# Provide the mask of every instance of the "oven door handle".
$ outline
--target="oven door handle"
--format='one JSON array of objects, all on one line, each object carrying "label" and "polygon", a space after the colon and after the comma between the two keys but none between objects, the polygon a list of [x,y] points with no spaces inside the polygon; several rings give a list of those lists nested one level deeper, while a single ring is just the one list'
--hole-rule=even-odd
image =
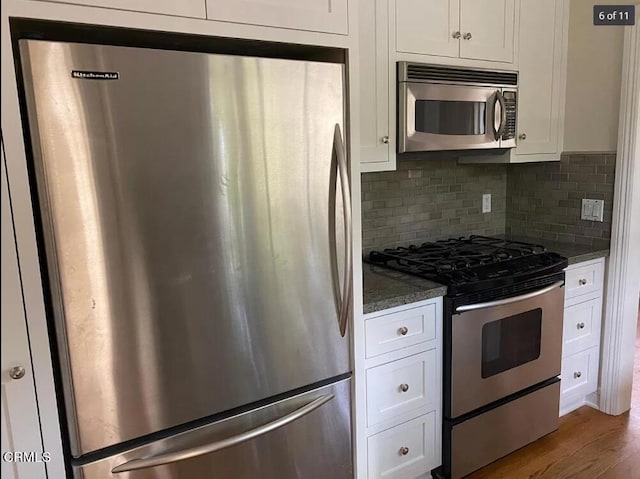
[{"label": "oven door handle", "polygon": [[461,313],[481,309],[498,306],[509,304],[542,295],[551,291],[554,289],[564,286],[565,282],[561,280],[539,290],[514,297],[482,303],[460,306],[456,308],[455,313]]}]

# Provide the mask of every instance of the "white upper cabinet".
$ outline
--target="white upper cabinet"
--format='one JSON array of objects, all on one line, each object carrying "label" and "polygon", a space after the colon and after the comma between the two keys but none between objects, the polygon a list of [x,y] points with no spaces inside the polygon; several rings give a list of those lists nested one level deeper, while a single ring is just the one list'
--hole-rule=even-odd
[{"label": "white upper cabinet", "polygon": [[450,57],[458,57],[460,48],[459,14],[460,6],[460,0],[396,0],[396,22],[397,30],[396,50],[402,52]]},{"label": "white upper cabinet", "polygon": [[[444,57],[496,62],[511,64],[515,63],[515,46],[516,18],[518,0],[395,0],[396,52]],[[435,60],[424,60],[430,62]]]},{"label": "white upper cabinet", "polygon": [[395,106],[394,98],[395,84],[395,74],[389,60],[388,0],[368,0],[359,2],[359,35],[360,49],[359,53],[360,79],[360,139],[362,171],[377,171],[395,169],[395,132],[392,127],[392,116]]},{"label": "white upper cabinet", "polygon": [[562,149],[564,98],[564,89],[566,73],[566,58],[567,11],[565,11],[566,0],[521,0],[520,28],[519,93],[517,127],[517,147],[513,153],[516,161],[558,160]]},{"label": "white upper cabinet", "polygon": [[[348,35],[348,17],[347,12],[348,0],[206,0],[207,18],[214,20],[293,29]],[[368,2],[373,0],[363,0]]]},{"label": "white upper cabinet", "polygon": [[513,63],[514,51],[515,0],[460,0],[460,56],[464,58]]},{"label": "white upper cabinet", "polygon": [[143,12],[197,18],[205,18],[205,0],[102,0],[64,0],[64,3],[76,4],[81,5]]}]

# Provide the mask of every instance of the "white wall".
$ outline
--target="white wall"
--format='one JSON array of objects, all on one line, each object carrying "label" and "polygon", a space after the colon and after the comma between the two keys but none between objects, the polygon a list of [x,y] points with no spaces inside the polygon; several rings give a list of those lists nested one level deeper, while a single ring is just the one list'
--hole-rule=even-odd
[{"label": "white wall", "polygon": [[570,0],[570,10],[566,102],[565,116],[564,151],[616,151],[620,94],[623,36],[624,26],[593,26],[593,4],[635,4],[639,0]]}]

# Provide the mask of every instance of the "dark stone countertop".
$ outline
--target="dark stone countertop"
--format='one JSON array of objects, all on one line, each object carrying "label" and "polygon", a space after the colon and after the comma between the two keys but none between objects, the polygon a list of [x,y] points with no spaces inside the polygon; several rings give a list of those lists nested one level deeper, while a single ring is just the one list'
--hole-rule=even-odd
[{"label": "dark stone countertop", "polygon": [[533,238],[505,235],[507,239],[541,245],[545,247],[548,251],[557,253],[568,258],[569,265],[604,257],[608,256],[610,251],[609,248],[596,247],[571,243],[551,241],[539,238]]},{"label": "dark stone countertop", "polygon": [[445,286],[421,278],[363,262],[363,313],[367,314],[402,305],[439,297],[445,295],[447,290]]},{"label": "dark stone countertop", "polygon": [[[424,279],[367,263],[363,263],[363,314],[371,313],[394,307],[434,298],[446,295],[446,286]],[[550,241],[537,238],[530,238],[515,236],[506,236],[508,239],[543,245],[548,251],[555,252],[568,258],[569,265],[608,256],[610,250],[584,245]]]}]

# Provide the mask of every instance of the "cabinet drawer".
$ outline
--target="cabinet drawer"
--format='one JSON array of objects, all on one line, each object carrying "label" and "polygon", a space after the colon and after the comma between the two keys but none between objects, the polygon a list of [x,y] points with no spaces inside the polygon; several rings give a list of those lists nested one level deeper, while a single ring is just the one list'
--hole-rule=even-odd
[{"label": "cabinet drawer", "polygon": [[603,285],[603,279],[604,261],[586,264],[583,266],[578,265],[570,268],[566,271],[566,277],[565,298],[570,298],[594,292],[602,291]]},{"label": "cabinet drawer", "polygon": [[569,356],[584,350],[598,345],[600,341],[602,302],[601,296],[587,301],[569,306],[564,309],[563,348],[563,357]]},{"label": "cabinet drawer", "polygon": [[422,353],[366,370],[367,408],[367,424],[371,426],[403,413],[433,404],[434,408],[439,395],[436,378],[436,349]]},{"label": "cabinet drawer", "polygon": [[366,357],[368,358],[431,340],[436,339],[436,304],[430,304],[424,307],[412,309],[367,320],[365,324],[365,339]]},{"label": "cabinet drawer", "polygon": [[368,479],[413,479],[439,464],[439,455],[437,437],[439,431],[436,427],[436,416],[435,411],[418,418],[369,437],[367,442],[368,452]]},{"label": "cabinet drawer", "polygon": [[597,390],[598,376],[599,352],[599,347],[595,347],[564,358],[562,361],[561,384],[561,395],[563,399],[571,397],[584,396]]}]

